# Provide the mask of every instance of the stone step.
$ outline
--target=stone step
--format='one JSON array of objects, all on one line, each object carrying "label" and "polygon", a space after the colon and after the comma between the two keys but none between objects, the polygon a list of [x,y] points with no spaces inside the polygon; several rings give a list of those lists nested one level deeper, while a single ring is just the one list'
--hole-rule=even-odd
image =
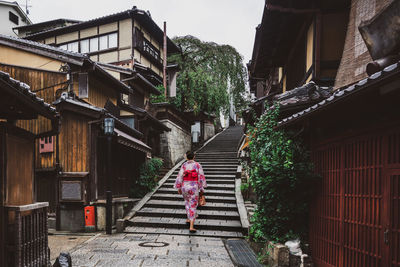
[{"label": "stone step", "polygon": [[[235,185],[233,184],[209,184],[205,190],[223,190],[234,191],[235,187]],[[160,187],[163,188],[173,188],[174,184],[173,182],[166,182]]]},{"label": "stone step", "polygon": [[[227,175],[236,176],[236,168],[235,170],[223,171],[216,170],[210,171],[206,171],[205,169],[204,174],[207,176],[212,175],[210,176],[215,175]],[[176,171],[171,174],[176,176],[179,172],[180,171]]]},{"label": "stone step", "polygon": [[237,161],[240,160],[236,157],[227,157],[223,156],[219,157],[213,157],[199,156],[201,157],[196,156],[195,161],[203,161],[208,159],[212,160],[223,161]]},{"label": "stone step", "polygon": [[[183,218],[187,218],[185,209],[178,209],[158,208],[144,208],[134,214],[138,216],[157,217],[166,217]],[[206,210],[197,211],[199,216],[198,219],[211,219],[232,220],[240,220],[240,216],[238,212],[232,211],[220,211]]]},{"label": "stone step", "polygon": [[[210,166],[212,167],[206,166],[207,167],[202,166],[204,172],[236,172],[237,168],[238,165],[230,165],[232,166],[216,167]],[[174,171],[174,173],[176,173],[180,171],[180,168]]]},{"label": "stone step", "polygon": [[225,164],[226,163],[234,164],[238,164],[238,160],[226,160],[210,159],[206,159],[202,160],[198,160],[197,162],[201,164],[205,164],[210,162],[213,163]]},{"label": "stone step", "polygon": [[[217,196],[207,196],[206,198],[206,202],[209,203],[236,203],[236,199],[235,197]],[[151,199],[158,200],[168,200],[179,201],[183,201],[183,199],[182,195],[176,194],[174,195],[170,194],[166,194],[158,193],[158,192],[152,196]]]},{"label": "stone step", "polygon": [[[206,197],[209,196],[226,196],[235,197],[235,193],[233,191],[231,192],[220,190],[210,190],[207,186],[206,191]],[[173,188],[160,188],[161,189],[157,190],[157,193],[168,194],[177,194],[177,190]]]},{"label": "stone step", "polygon": [[174,228],[160,228],[144,227],[140,227],[136,226],[134,227],[127,227],[124,232],[124,233],[153,234],[157,234],[180,235],[186,235],[195,236],[208,237],[231,238],[239,238],[243,237],[242,233],[240,232],[221,231],[205,230],[200,230],[200,229],[195,233],[190,233],[187,227],[182,229]]},{"label": "stone step", "polygon": [[202,165],[203,169],[208,167],[217,168],[222,167],[226,167],[230,168],[235,167],[237,168],[238,164],[236,163],[219,163],[211,162],[208,162],[200,164]]},{"label": "stone step", "polygon": [[[162,208],[183,209],[184,209],[185,206],[183,201],[158,200],[156,200],[150,199],[143,207]],[[200,210],[210,210],[229,211],[237,211],[237,207],[236,204],[230,203],[208,203],[204,206],[200,207],[197,208]]]},{"label": "stone step", "polygon": [[[157,217],[148,217],[136,216],[130,220],[129,219],[128,225],[132,226],[166,228],[172,228],[183,229],[188,228],[185,218],[179,218]],[[211,230],[232,231],[236,231],[238,232],[242,230],[240,221],[236,220],[235,221],[229,220],[202,219],[197,219],[195,222],[195,228],[201,230]]]},{"label": "stone step", "polygon": [[231,152],[217,153],[201,152],[197,152],[196,155],[219,155],[223,154],[230,155],[236,155],[236,152]]},{"label": "stone step", "polygon": [[[231,179],[207,179],[207,176],[206,178],[207,184],[235,184],[235,180]],[[176,178],[171,178],[167,179],[167,182],[172,182],[174,183]]]}]

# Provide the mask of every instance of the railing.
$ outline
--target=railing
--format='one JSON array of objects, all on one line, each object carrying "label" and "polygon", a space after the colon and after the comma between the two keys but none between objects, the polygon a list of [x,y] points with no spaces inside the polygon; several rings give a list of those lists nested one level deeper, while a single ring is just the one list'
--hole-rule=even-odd
[{"label": "railing", "polygon": [[42,202],[33,204],[20,206],[5,206],[7,227],[6,244],[7,253],[6,258],[7,266],[14,266],[18,267],[23,266],[48,266],[50,262],[48,243],[48,233],[47,216],[48,202]]}]

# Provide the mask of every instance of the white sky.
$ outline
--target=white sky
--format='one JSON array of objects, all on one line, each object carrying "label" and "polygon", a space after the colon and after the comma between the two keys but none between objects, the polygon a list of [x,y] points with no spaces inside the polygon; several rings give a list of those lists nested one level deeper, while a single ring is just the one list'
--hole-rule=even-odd
[{"label": "white sky", "polygon": [[[197,37],[204,41],[213,41],[220,44],[229,44],[236,48],[244,57],[244,64],[250,60],[253,48],[255,33],[255,27],[260,23],[265,0],[28,0],[29,9],[30,13],[29,17],[34,23],[59,18],[66,18],[82,20],[86,20],[126,10],[131,8],[135,5],[140,9],[145,10],[149,10],[153,19],[160,26],[162,26],[163,21],[167,21],[167,33],[169,37],[179,36],[191,34]],[[25,9],[25,0],[16,1]]]}]

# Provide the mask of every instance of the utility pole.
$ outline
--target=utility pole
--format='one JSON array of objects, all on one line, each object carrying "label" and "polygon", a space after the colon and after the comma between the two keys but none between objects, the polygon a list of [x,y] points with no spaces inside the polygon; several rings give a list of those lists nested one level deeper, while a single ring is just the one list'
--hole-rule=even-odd
[{"label": "utility pole", "polygon": [[163,80],[164,92],[166,99],[167,97],[167,75],[166,71],[167,67],[167,40],[166,27],[166,23],[164,20],[164,31],[163,48]]}]

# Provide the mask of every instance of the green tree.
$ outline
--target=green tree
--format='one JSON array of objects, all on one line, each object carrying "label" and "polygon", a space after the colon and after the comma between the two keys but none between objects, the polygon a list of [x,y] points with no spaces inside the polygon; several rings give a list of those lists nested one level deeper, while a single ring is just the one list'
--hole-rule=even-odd
[{"label": "green tree", "polygon": [[[193,36],[184,36],[182,37],[176,37],[172,40],[181,48],[182,53],[173,55],[167,60],[178,64],[181,69],[177,79],[177,96],[169,101],[174,104],[181,110],[185,110],[189,109],[197,112],[201,110],[210,113],[218,114],[222,111],[226,114],[229,110],[230,97],[237,111],[247,105],[245,96],[246,70],[244,65],[242,56],[231,45],[221,45],[211,42],[204,42]],[[162,100],[162,98],[157,98],[156,102]]]},{"label": "green tree", "polygon": [[304,241],[307,237],[309,204],[315,189],[315,185],[318,181],[316,176],[307,150],[299,138],[292,138],[293,135],[277,128],[277,121],[279,113],[279,104],[267,110],[266,114],[262,115],[254,127],[250,127],[249,133],[250,141],[249,147],[251,163],[249,167],[250,182],[257,195],[257,208],[252,219],[253,223],[250,232],[253,238],[260,241],[264,239],[272,241],[284,242],[291,239],[299,237]]}]

